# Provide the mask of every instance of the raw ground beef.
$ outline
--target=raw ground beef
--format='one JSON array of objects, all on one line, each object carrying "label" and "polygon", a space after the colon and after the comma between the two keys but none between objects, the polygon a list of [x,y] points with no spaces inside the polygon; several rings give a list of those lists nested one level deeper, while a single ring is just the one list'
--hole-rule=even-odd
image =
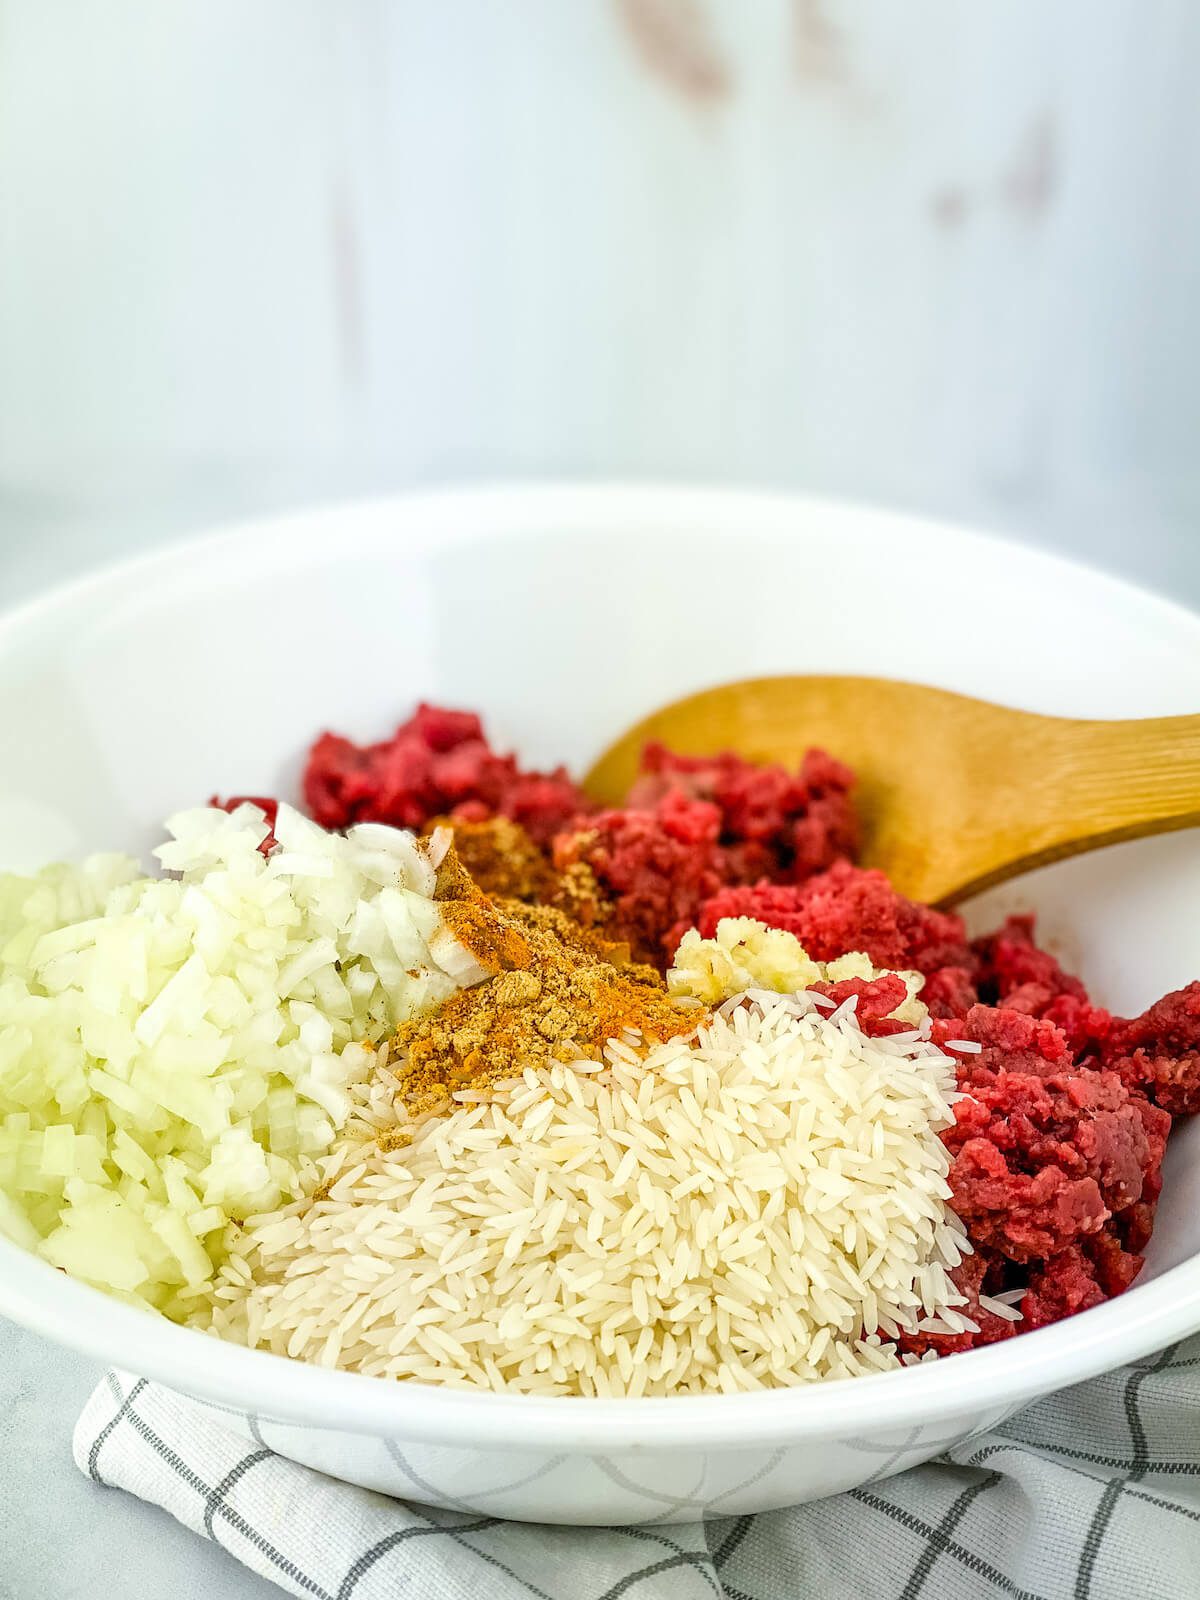
[{"label": "raw ground beef", "polygon": [[[956,1124],[942,1136],[954,1157],[949,1179],[953,1206],[965,1223],[974,1248],[1008,1264],[1009,1286],[1024,1283],[1022,1328],[1040,1326],[1100,1302],[1130,1286],[1140,1270],[1161,1185],[1161,1165],[1171,1118],[1113,1072],[1100,1070],[1098,1062],[1077,1062],[1069,1038],[1050,1020],[1007,1008],[976,1005],[960,1018],[934,1022],[933,1039],[957,1059],[959,1087],[967,1096],[956,1107]],[[981,1325],[980,1335],[960,1335],[952,1344],[957,1351],[992,1340]],[[956,1050],[952,1040],[978,1043],[979,1052]],[[934,1346],[947,1353],[945,1337]]]},{"label": "raw ground beef", "polygon": [[979,964],[976,979],[979,997],[1055,1024],[1065,1034],[1071,1053],[1115,1071],[1126,1083],[1175,1116],[1200,1111],[1200,982],[1166,995],[1136,1019],[1121,1019],[1092,1004],[1080,979],[1065,973],[1056,958],[1036,945],[1032,916],[1013,916],[997,932],[973,943]]},{"label": "raw ground beef", "polygon": [[552,865],[564,876],[585,867],[597,887],[598,903],[593,917],[580,907],[584,921],[601,922],[607,937],[628,942],[636,959],[666,968],[683,933],[695,923],[700,904],[721,886],[725,865],[720,839],[721,813],[714,804],[689,798],[679,790],[671,789],[650,809],[605,810],[586,817],[575,830],[558,835],[553,844]]},{"label": "raw ground beef", "polygon": [[1112,1021],[1110,1013],[1091,1004],[1081,980],[1065,972],[1055,957],[1035,944],[1033,916],[1011,916],[997,932],[975,941],[973,947],[979,960],[977,986],[980,998],[1035,1017],[1048,1019],[1063,1030],[1075,1054],[1097,1046],[1108,1034]]},{"label": "raw ground beef", "polygon": [[[960,1089],[992,1084],[1002,1072],[1044,1077],[1071,1069],[1073,1059],[1064,1035],[1052,1023],[1001,1007],[974,1005],[960,1018],[934,1020],[932,1040],[953,1055],[959,1064],[958,1074]],[[949,1041],[965,1041],[981,1047],[975,1052],[956,1052]]]},{"label": "raw ground beef", "polygon": [[1049,1259],[1030,1274],[1027,1290],[1020,1304],[1023,1317],[1022,1328],[1035,1329],[1103,1303],[1109,1296],[1098,1281],[1093,1263],[1080,1247],[1072,1247]]},{"label": "raw ground beef", "polygon": [[476,822],[500,814],[519,823],[543,847],[572,818],[588,810],[590,803],[561,766],[548,773],[522,771],[512,755],[499,755],[487,744],[478,715],[420,704],[411,719],[399,727],[390,739],[361,746],[333,733],[322,733],[311,749],[303,778],[304,799],[311,814],[325,828],[344,828],[366,820],[419,830],[438,815]]},{"label": "raw ground beef", "polygon": [[858,868],[847,862],[841,862],[799,885],[760,884],[724,888],[701,907],[699,928],[703,936],[711,937],[720,918],[745,915],[794,933],[815,961],[832,960],[849,951],[864,951],[876,966],[894,969],[914,969],[926,974],[949,966],[971,974],[976,964],[961,917],[909,901],[894,890],[882,872]]},{"label": "raw ground beef", "polygon": [[1193,982],[1183,989],[1169,993],[1136,1019],[1115,1019],[1099,1050],[1104,1064],[1175,1116],[1200,1111],[1200,982]]},{"label": "raw ground beef", "polygon": [[857,1001],[855,1015],[861,1031],[869,1037],[882,1037],[911,1030],[912,1024],[895,1018],[891,1015],[908,1000],[909,994],[907,983],[895,973],[887,973],[872,979],[854,978],[813,983],[809,987],[808,993],[824,995],[837,1007],[853,996]]},{"label": "raw ground beef", "polygon": [[551,858],[559,871],[584,865],[596,884],[598,906],[594,921],[602,921],[611,937],[628,940],[640,958],[666,968],[683,932],[696,923],[702,902],[728,884],[770,879],[795,881],[844,858],[858,847],[858,825],[850,797],[854,774],[820,750],[810,750],[794,775],[781,766],[756,766],[728,752],[700,759],[676,755],[653,743],[643,753],[642,772],[630,792],[626,806],[580,818],[554,840]]},{"label": "raw ground beef", "polygon": [[[1027,1291],[1021,1302],[1024,1329],[1041,1327],[1104,1302],[1130,1288],[1144,1263],[1140,1251],[1150,1239],[1148,1226],[1137,1250],[1122,1241],[1125,1212],[1113,1219],[1112,1225],[1054,1256],[1030,1273]],[[1133,1207],[1130,1211],[1147,1211],[1152,1220],[1153,1206],[1161,1181],[1157,1174],[1147,1177],[1147,1185],[1153,1189],[1153,1200],[1146,1206]]]},{"label": "raw ground beef", "polygon": [[[1067,994],[1080,999],[1087,999],[1081,980],[1065,973],[1056,958],[1036,945],[1034,938],[1034,919],[1031,915],[1009,916],[999,930],[974,941],[974,949],[979,959],[978,981],[981,997],[993,1003],[999,1001],[1009,1004],[1014,996],[1027,995],[1045,1004],[1058,995]],[[1013,1008],[1035,1014],[1035,1005],[1026,1003]]]},{"label": "raw ground beef", "polygon": [[925,975],[926,980],[920,996],[933,1018],[954,1018],[964,1015],[977,1001],[978,995],[971,970],[961,966],[951,965],[935,969]]},{"label": "raw ground beef", "polygon": [[779,764],[757,765],[727,751],[711,757],[689,757],[673,753],[660,743],[649,743],[642,752],[641,773],[625,802],[632,809],[653,809],[672,788],[717,806],[721,815],[720,841],[726,848],[730,875],[748,883],[762,877],[780,881],[799,881],[843,859],[853,858],[859,846],[859,825],[851,797],[855,779],[852,771],[820,749],[809,749],[795,774]]},{"label": "raw ground beef", "polygon": [[991,1081],[964,1082],[970,1096],[957,1104],[955,1125],[943,1136],[954,1157],[950,1178],[954,1208],[967,1224],[973,1240],[989,1244],[1013,1261],[1045,1260],[1100,1230],[1113,1215],[1141,1201],[1146,1172],[1159,1170],[1170,1119],[1122,1083],[1115,1073],[1069,1069],[1049,1075],[1003,1071],[988,1075]]}]

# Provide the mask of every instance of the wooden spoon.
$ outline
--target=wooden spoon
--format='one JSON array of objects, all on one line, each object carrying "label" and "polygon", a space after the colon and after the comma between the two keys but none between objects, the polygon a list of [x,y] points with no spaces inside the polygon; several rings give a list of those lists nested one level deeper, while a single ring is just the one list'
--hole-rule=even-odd
[{"label": "wooden spoon", "polygon": [[882,868],[903,894],[932,904],[952,902],[1034,867],[1110,843],[1200,824],[1200,715],[1119,721],[1064,719],[1012,710],[933,688],[882,679],[788,675],[740,682],[688,696],[646,718],[605,751],[584,780],[585,789],[601,803],[619,806],[636,774],[642,746],[656,739],[680,753],[702,755],[728,749],[757,762],[779,761],[794,768],[808,747],[819,745],[854,767],[860,780],[856,796],[864,826],[862,864]]}]

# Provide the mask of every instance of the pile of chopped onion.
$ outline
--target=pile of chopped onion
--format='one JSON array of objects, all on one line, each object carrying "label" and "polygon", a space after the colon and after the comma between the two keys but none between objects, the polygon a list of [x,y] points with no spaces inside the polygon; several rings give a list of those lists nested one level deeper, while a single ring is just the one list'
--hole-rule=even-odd
[{"label": "pile of chopped onion", "polygon": [[171,840],[155,852],[168,876],[147,879],[130,858],[97,855],[79,866],[54,865],[32,878],[0,877],[0,1231],[71,1274],[132,1301],[182,1315],[226,1254],[228,1224],[302,1194],[350,1111],[350,1088],[368,1074],[374,1044],[399,1024],[486,975],[444,925],[434,897],[435,868],[425,847],[410,834],[374,824],[333,835],[281,805],[270,855],[259,850],[268,830],[261,810],[244,804],[232,815],[208,807],[180,813],[167,824]]}]

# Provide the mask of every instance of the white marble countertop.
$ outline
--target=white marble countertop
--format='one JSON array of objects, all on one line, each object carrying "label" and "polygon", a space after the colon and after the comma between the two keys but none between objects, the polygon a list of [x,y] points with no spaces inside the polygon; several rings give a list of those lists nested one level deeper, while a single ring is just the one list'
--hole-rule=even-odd
[{"label": "white marble countertop", "polygon": [[99,1487],[76,1470],[71,1455],[71,1435],[78,1414],[101,1370],[0,1318],[0,1485],[0,1600],[92,1600],[100,1592],[108,1600],[140,1600],[161,1594],[175,1600],[269,1600],[281,1591],[251,1573],[221,1549],[196,1537],[161,1511],[118,1491]]},{"label": "white marble countertop", "polygon": [[[137,1600],[160,1593],[178,1600],[266,1600],[280,1591],[250,1574],[225,1553],[175,1524],[165,1513],[88,1482],[73,1466],[70,1441],[75,1419],[100,1369],[0,1320],[0,1600],[92,1600],[100,1587],[106,1600]],[[276,508],[287,501],[269,488],[229,487],[102,515],[16,499],[0,490],[0,608],[21,602],[44,588],[114,559],[162,544],[214,521]],[[1200,607],[1200,550],[1192,530],[1177,521],[1164,521],[1145,508],[1120,516],[1112,507],[1107,518],[1079,512],[1048,517],[1014,531],[1076,556],[1103,564]]]}]

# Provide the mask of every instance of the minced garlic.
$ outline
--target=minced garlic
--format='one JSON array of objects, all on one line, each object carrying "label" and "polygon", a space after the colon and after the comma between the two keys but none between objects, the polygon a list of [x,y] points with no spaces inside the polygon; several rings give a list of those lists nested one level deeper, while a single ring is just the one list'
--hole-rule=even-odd
[{"label": "minced garlic", "polygon": [[[870,981],[884,975],[885,969],[875,968],[866,953],[854,951],[825,964],[812,960],[794,934],[748,917],[721,919],[714,938],[704,939],[695,928],[684,934],[667,975],[668,993],[675,998],[694,998],[713,1006],[747,989],[766,989],[781,993],[794,993],[821,982],[837,982],[854,978]],[[925,980],[917,971],[898,972],[908,988],[908,1000],[893,1013],[896,1019],[916,1027],[924,1020],[928,1010],[917,997]]]}]

